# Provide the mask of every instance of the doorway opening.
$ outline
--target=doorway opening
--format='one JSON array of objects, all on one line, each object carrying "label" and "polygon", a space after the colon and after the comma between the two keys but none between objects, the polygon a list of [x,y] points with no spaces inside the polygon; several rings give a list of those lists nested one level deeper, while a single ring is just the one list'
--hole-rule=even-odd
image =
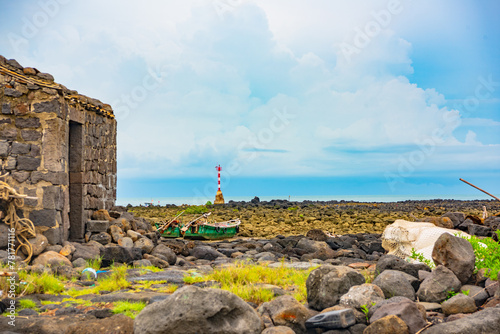
[{"label": "doorway opening", "polygon": [[83,187],[83,124],[71,121],[69,123],[68,163],[69,171],[69,218],[70,226],[69,236],[70,240],[77,241],[83,240],[85,231]]}]

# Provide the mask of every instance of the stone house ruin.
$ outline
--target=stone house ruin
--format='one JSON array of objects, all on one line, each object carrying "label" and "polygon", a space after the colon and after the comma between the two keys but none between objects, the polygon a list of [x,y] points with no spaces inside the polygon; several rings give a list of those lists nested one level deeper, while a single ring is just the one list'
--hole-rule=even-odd
[{"label": "stone house ruin", "polygon": [[38,199],[26,199],[21,215],[30,218],[35,226],[36,232],[44,234],[51,244],[59,244],[66,240],[77,241],[83,240],[85,232],[85,225],[95,210],[113,208],[116,197],[116,132],[117,126],[111,106],[79,94],[55,82],[51,75],[30,67],[23,68],[16,60],[7,60],[0,55],[0,153],[1,175],[8,174],[5,181],[22,193]]}]

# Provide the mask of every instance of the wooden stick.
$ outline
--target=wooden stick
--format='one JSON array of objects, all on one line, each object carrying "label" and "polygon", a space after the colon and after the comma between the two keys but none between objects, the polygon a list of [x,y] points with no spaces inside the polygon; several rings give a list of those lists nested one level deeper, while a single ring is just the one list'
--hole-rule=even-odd
[{"label": "wooden stick", "polygon": [[500,201],[500,199],[497,197],[476,186],[461,178],[459,180],[475,188],[492,197],[499,201]]}]

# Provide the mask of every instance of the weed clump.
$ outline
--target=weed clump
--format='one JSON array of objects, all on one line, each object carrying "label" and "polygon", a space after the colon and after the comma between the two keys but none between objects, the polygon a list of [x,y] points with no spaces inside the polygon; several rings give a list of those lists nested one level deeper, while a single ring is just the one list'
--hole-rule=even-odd
[{"label": "weed clump", "polygon": [[146,305],[146,303],[144,302],[134,302],[122,301],[118,301],[113,304],[112,312],[115,314],[121,313],[133,319],[139,314]]},{"label": "weed clump", "polygon": [[185,277],[184,282],[190,284],[212,280],[220,283],[221,289],[226,290],[235,294],[247,301],[253,302],[258,304],[272,300],[275,296],[273,289],[268,285],[273,285],[290,292],[292,296],[300,302],[305,302],[307,298],[307,293],[305,285],[308,275],[314,268],[306,270],[299,270],[283,266],[276,268],[270,268],[265,265],[253,264],[249,264],[241,262],[233,266],[216,269],[210,274],[203,276]]}]

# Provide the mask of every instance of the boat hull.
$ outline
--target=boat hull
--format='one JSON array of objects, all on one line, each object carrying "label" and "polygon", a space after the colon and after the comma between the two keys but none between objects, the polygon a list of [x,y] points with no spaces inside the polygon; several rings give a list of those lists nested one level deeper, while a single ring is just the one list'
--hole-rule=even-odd
[{"label": "boat hull", "polygon": [[220,227],[216,227],[208,225],[200,225],[195,227],[191,227],[182,235],[181,231],[179,227],[170,227],[164,230],[161,234],[162,237],[171,238],[180,238],[198,240],[215,240],[231,238],[235,236],[238,232],[239,226]]}]

